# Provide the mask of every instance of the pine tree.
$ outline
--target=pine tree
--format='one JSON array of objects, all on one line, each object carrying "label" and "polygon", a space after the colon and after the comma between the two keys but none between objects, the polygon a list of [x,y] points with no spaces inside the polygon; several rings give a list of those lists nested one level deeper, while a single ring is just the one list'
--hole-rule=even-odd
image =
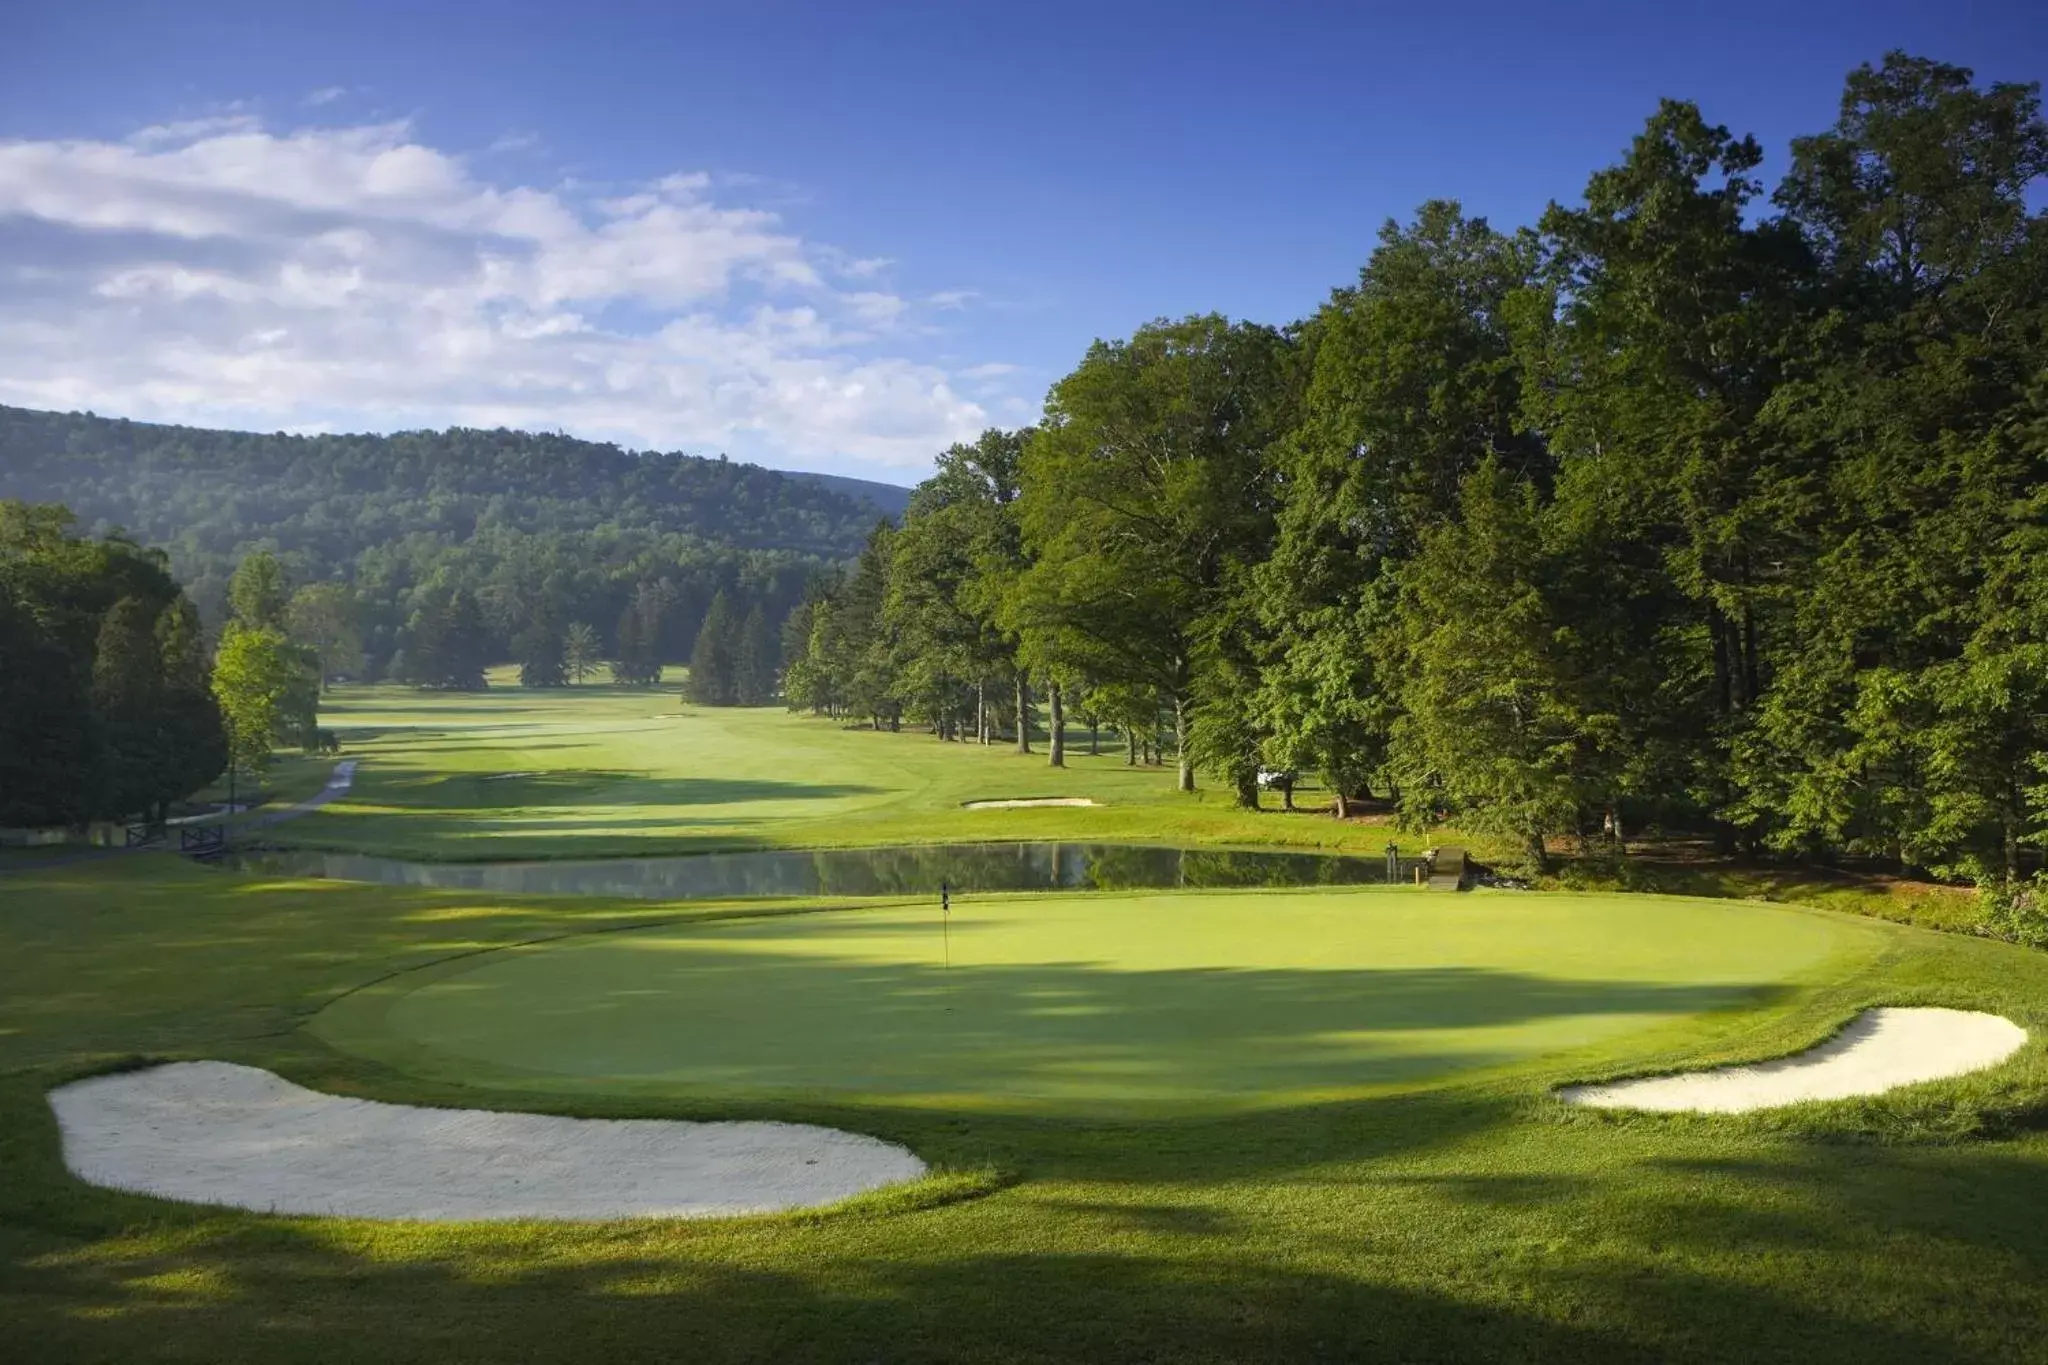
[{"label": "pine tree", "polygon": [[737,699],[738,665],[738,627],[727,594],[722,590],[715,594],[699,631],[692,651],[689,678],[689,694],[692,700],[705,705],[733,705]]},{"label": "pine tree", "polygon": [[528,688],[558,688],[568,685],[568,672],[565,659],[566,652],[563,633],[547,620],[538,620],[529,625],[514,642],[514,651],[519,663],[521,686]]},{"label": "pine tree", "polygon": [[757,599],[750,608],[739,630],[735,659],[735,701],[741,706],[760,706],[772,703],[775,697],[776,651],[776,635],[770,630],[762,603]]}]

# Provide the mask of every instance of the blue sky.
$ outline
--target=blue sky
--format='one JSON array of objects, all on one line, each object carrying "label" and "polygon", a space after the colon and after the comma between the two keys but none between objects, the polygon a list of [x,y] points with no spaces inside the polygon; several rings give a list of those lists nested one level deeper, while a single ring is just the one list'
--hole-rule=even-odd
[{"label": "blue sky", "polygon": [[910,482],[948,440],[1031,419],[1047,387],[1096,336],[1122,335],[1148,318],[1212,309],[1278,323],[1302,316],[1358,269],[1381,222],[1432,196],[1456,197],[1502,224],[1523,224],[1616,155],[1662,94],[1698,99],[1710,117],[1761,137],[1780,168],[1786,139],[1829,123],[1846,70],[1895,46],[1974,67],[1983,80],[2048,77],[2048,27],[2037,6],[2010,3],[1285,5],[403,4],[74,3],[16,11],[0,55],[0,401],[270,430],[503,423]]}]

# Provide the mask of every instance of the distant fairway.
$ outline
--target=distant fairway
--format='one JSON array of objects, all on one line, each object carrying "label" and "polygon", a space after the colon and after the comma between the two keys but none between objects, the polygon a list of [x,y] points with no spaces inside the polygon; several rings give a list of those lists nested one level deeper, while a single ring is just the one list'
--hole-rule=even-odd
[{"label": "distant fairway", "polygon": [[315,1031],[334,1044],[430,1078],[522,1088],[839,1099],[981,1108],[1111,1111],[1210,1109],[1306,1102],[1623,1040],[1698,1013],[1764,1004],[1805,980],[1855,971],[1879,948],[1880,932],[1853,921],[1747,905],[1619,897],[1485,895],[1456,899],[1403,890],[987,898],[957,906],[945,938],[935,905],[697,923],[493,954],[354,994],[316,1019]]},{"label": "distant fairway", "polygon": [[[1092,757],[1085,727],[1069,726],[1066,768],[1049,767],[1042,738],[1028,756],[1005,744],[942,743],[924,734],[889,734],[780,709],[687,707],[675,692],[590,686],[544,691],[498,686],[479,694],[436,694],[395,687],[339,687],[323,702],[322,723],[336,731],[347,755],[365,760],[349,800],[296,824],[280,838],[295,845],[441,860],[606,857],[747,849],[1082,837],[1111,841],[1288,845],[1381,853],[1390,830],[1301,814],[1285,820],[1235,810],[1220,788],[1192,799],[1175,791],[1171,768],[1126,766],[1121,746],[1110,740]],[[1094,807],[968,810],[967,801],[1086,796]],[[1304,803],[1321,805],[1322,793],[1304,791]]]}]

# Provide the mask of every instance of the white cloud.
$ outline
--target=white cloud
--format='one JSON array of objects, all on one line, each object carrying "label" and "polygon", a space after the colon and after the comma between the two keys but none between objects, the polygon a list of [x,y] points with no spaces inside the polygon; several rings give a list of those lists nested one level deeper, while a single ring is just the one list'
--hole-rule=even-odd
[{"label": "white cloud", "polygon": [[639,443],[815,463],[837,458],[913,469],[990,422],[989,411],[958,389],[1005,373],[999,365],[960,371],[880,348],[915,335],[900,325],[913,308],[957,306],[962,290],[911,302],[872,286],[843,290],[828,279],[865,281],[889,263],[805,240],[775,213],[720,201],[730,178],[680,172],[629,188],[496,184],[400,123],[273,131],[233,109],[211,118],[149,128],[124,141],[0,141],[0,308],[0,401],[263,428],[399,427],[443,423],[561,428]]},{"label": "white cloud", "polygon": [[313,108],[329,104],[346,96],[349,92],[348,87],[335,85],[320,88],[309,92],[304,98],[303,103]]}]

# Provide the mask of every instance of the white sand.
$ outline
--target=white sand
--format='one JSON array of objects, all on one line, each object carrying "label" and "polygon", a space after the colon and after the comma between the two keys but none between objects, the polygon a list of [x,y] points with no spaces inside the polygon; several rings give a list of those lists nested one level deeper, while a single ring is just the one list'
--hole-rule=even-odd
[{"label": "white sand", "polygon": [[1958,1076],[1993,1066],[2013,1055],[2026,1041],[2026,1031],[2003,1017],[1987,1013],[1940,1008],[1878,1008],[1865,1011],[1832,1039],[1800,1054],[1769,1062],[1599,1085],[1565,1087],[1558,1092],[1568,1102],[1596,1107],[1720,1113],[1742,1112],[1815,1100],[1831,1100],[1874,1095],[1902,1086]]},{"label": "white sand", "polygon": [[1092,807],[1098,803],[1089,798],[1063,797],[1033,798],[971,801],[963,803],[964,808],[972,810],[987,809],[1005,809],[1039,807]]},{"label": "white sand", "polygon": [[489,1111],[421,1108],[326,1095],[299,1087],[265,1070],[218,1062],[191,1062],[91,1078],[51,1091],[67,1166],[87,1183],[174,1199],[270,1212],[408,1220],[595,1219],[737,1215],[819,1206],[925,1174],[925,1164],[909,1151],[881,1140],[820,1127],[780,1123],[593,1120]]}]

